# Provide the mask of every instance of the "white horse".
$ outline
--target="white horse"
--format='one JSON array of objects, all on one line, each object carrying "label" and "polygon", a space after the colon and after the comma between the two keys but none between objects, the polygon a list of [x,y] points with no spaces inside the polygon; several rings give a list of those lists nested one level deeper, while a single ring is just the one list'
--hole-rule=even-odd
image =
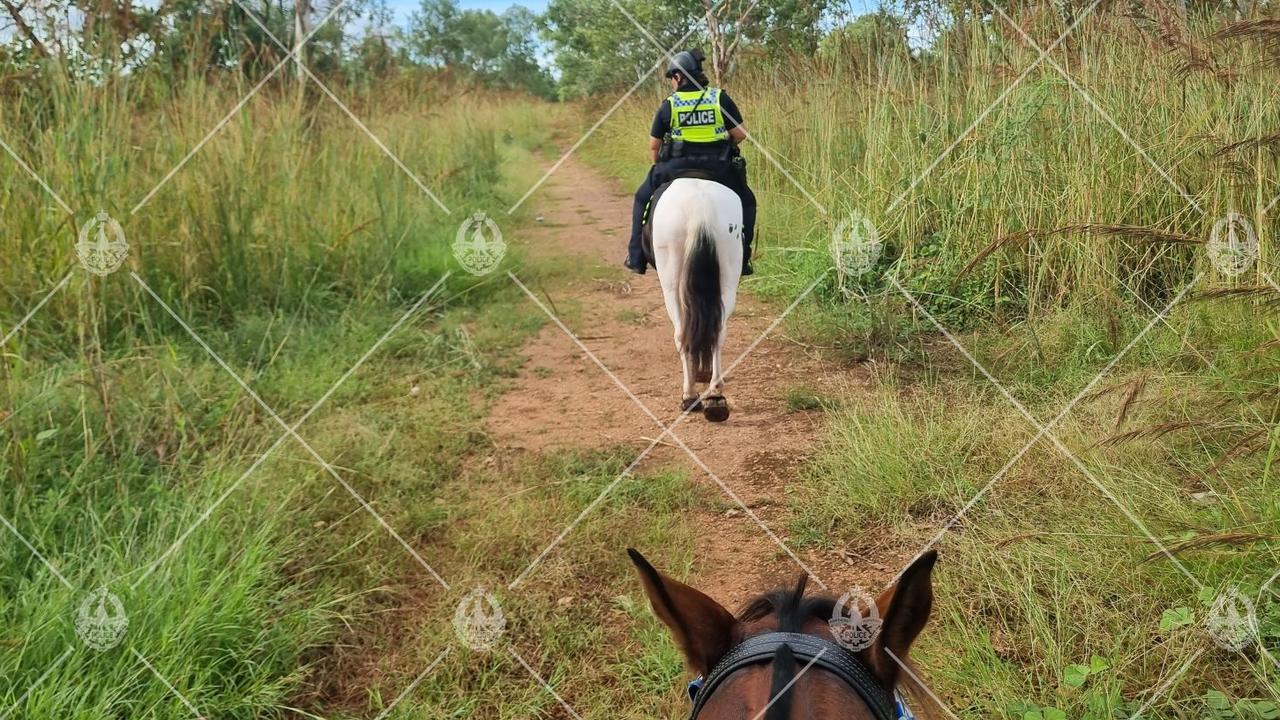
[{"label": "white horse", "polygon": [[[734,308],[742,264],[742,206],[736,192],[714,181],[681,177],[673,181],[661,196],[653,209],[652,229],[654,258],[667,310],[674,327],[675,344],[683,365],[682,410],[701,409],[706,419],[718,423],[729,418],[729,406],[723,395],[725,381],[721,359],[727,321]],[[701,396],[695,391],[695,382],[707,382],[706,392]]]}]

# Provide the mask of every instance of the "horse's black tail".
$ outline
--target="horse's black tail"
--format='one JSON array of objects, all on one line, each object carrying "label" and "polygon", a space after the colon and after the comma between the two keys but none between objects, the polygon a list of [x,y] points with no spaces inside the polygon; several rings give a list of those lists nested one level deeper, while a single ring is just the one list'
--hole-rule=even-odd
[{"label": "horse's black tail", "polygon": [[699,218],[691,222],[691,241],[686,252],[686,264],[681,291],[682,318],[681,341],[682,349],[690,354],[695,370],[704,373],[710,373],[723,322],[723,306],[720,283],[720,271],[715,241],[710,222]]}]

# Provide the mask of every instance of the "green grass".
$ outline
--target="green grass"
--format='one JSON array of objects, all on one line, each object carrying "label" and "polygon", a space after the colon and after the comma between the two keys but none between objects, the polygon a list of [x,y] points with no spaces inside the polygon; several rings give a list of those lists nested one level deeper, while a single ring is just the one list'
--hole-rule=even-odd
[{"label": "green grass", "polygon": [[[1163,17],[1159,26],[1101,11],[1086,21],[1051,55],[1107,114],[1103,115],[1047,63],[1036,68],[998,104],[996,99],[1037,56],[1003,21],[962,23],[926,58],[854,45],[768,71],[747,60],[727,82],[753,134],[782,169],[748,144],[751,181],[760,200],[757,274],[743,287],[783,307],[814,282],[816,290],[788,319],[788,332],[847,360],[882,359],[870,389],[838,398],[819,450],[790,494],[790,531],[799,544],[853,549],[870,556],[912,553],[940,531],[1035,435],[1036,429],[888,280],[900,281],[1041,422],[1050,422],[1077,394],[1084,396],[1054,431],[1103,489],[1045,439],[1031,447],[941,541],[940,611],[916,658],[952,710],[966,718],[1126,718],[1149,699],[1148,718],[1263,718],[1280,696],[1277,668],[1255,648],[1240,656],[1220,650],[1205,636],[1206,605],[1196,584],[1185,578],[1108,495],[1146,526],[1212,594],[1237,586],[1252,598],[1275,569],[1279,526],[1272,465],[1280,445],[1276,383],[1280,329],[1265,269],[1275,278],[1275,214],[1261,211],[1280,190],[1275,154],[1260,145],[1230,149],[1230,143],[1274,133],[1280,124],[1275,104],[1264,100],[1277,78],[1272,59],[1249,41],[1209,39],[1224,22]],[[587,159],[607,172],[638,182],[647,164],[636,148],[664,91],[656,82],[651,95],[628,103],[583,146]],[[1220,218],[1233,209],[1250,219],[1261,242],[1261,263],[1240,278],[1227,277],[1210,263],[1203,244]],[[852,215],[870,217],[885,245],[879,261],[863,276],[841,278],[827,250],[839,222]],[[1057,15],[1028,7],[1015,18],[1044,46],[1066,29]],[[1264,648],[1280,653],[1280,596],[1258,598]],[[1204,209],[1199,214],[1107,119],[1122,129]],[[818,409],[822,399],[804,387],[787,391],[790,410]],[[1180,71],[1192,50],[1212,58],[1214,70]],[[1191,296],[1159,322],[1156,314],[1197,277]],[[1151,693],[1190,661],[1186,675],[1154,697]],[[1156,232],[1184,235],[1182,245],[1153,241]],[[1080,676],[1096,655],[1105,669]],[[828,212],[815,209],[788,174]]]},{"label": "green grass", "polygon": [[[467,93],[406,74],[369,90],[337,83],[338,94],[454,213],[446,214],[327,99],[270,83],[135,215],[129,211],[252,87],[247,80],[193,76],[175,84],[147,75],[74,85],[43,72],[0,107],[0,134],[73,208],[68,216],[22,171],[0,173],[2,325],[8,330],[74,266],[75,230],[98,210],[119,218],[134,249],[127,263],[288,422],[296,421],[447,270],[446,304],[422,309],[298,431],[455,588],[446,594],[298,443],[287,441],[135,589],[131,583],[269,448],[281,429],[124,271],[99,281],[80,272],[3,348],[0,511],[71,583],[67,589],[10,533],[0,548],[0,709],[9,707],[70,648],[65,660],[23,700],[18,716],[187,718],[192,714],[130,652],[139,652],[207,717],[285,717],[295,708],[333,718],[380,713],[446,647],[453,649],[392,717],[553,717],[562,711],[507,651],[465,653],[448,623],[461,596],[475,586],[493,588],[509,619],[508,642],[584,716],[655,717],[683,712],[679,657],[644,603],[621,550],[634,544],[679,577],[693,571],[690,507],[717,503],[679,472],[626,478],[516,590],[506,585],[615,478],[630,458],[623,449],[541,455],[510,466],[494,461],[484,417],[519,366],[516,350],[543,319],[507,282],[478,282],[458,272],[448,249],[461,218],[483,209],[514,233],[529,219],[501,212],[542,174],[535,152],[549,144],[558,112],[517,97]],[[909,184],[986,109],[1036,53],[1008,34],[962,26],[927,63],[893,52],[868,65],[854,52],[800,60],[783,76],[750,65],[730,85],[756,137],[829,212],[821,215],[778,169],[750,149],[753,182],[762,200],[759,272],[748,288],[783,303],[822,278],[788,323],[840,358],[888,358],[866,394],[787,390],[790,411],[824,410],[823,444],[789,491],[791,537],[801,545],[908,554],[932,537],[1034,437],[1034,427],[885,280],[892,273],[1042,422],[1082,392],[1086,394],[1055,430],[1105,492],[1047,441],[1032,446],[941,540],[937,614],[916,657],[949,707],[963,718],[1126,717],[1149,699],[1148,718],[1263,718],[1277,694],[1277,670],[1254,649],[1242,657],[1219,650],[1203,634],[1208,601],[1232,586],[1253,597],[1276,566],[1277,326],[1270,290],[1213,300],[1211,290],[1262,282],[1219,276],[1197,245],[1150,244],[1148,233],[1014,233],[1088,224],[1133,225],[1201,240],[1229,208],[1250,215],[1273,264],[1275,221],[1256,211],[1280,190],[1273,154],[1221,148],[1278,127],[1273,69],[1239,41],[1211,44],[1217,61],[1237,78],[1177,72],[1186,52],[1114,17],[1089,20],[1054,57],[1207,211],[1202,218],[1052,68],[1039,67],[913,188]],[[659,92],[627,105],[582,148],[594,164],[638,181],[646,161],[639,148]],[[837,223],[853,211],[870,216],[886,239],[886,254],[865,278],[833,275],[826,246]],[[119,595],[131,622],[122,645],[101,654],[82,646],[72,624],[85,593],[102,585]],[[536,291],[580,271],[567,259],[530,265],[516,252],[506,260]],[[1264,647],[1280,653],[1280,603],[1274,595],[1258,599]],[[1198,294],[1139,339],[1154,312],[1202,270]],[[1107,494],[1169,547],[1210,592],[1186,579]],[[1056,20],[1025,18],[1036,37],[1060,33]],[[1197,48],[1214,28],[1198,24],[1178,29]],[[570,326],[582,321],[582,303],[562,303]],[[1125,350],[1101,384],[1086,386]]]},{"label": "green grass", "polygon": [[[140,653],[207,717],[275,717],[299,700],[324,708],[309,692],[345,626],[366,621],[374,597],[407,572],[405,551],[295,441],[287,441],[249,475],[244,475],[283,430],[127,273],[96,279],[76,269],[73,246],[78,225],[101,208],[121,220],[132,248],[128,264],[289,424],[299,419],[446,271],[456,273],[437,297],[408,322],[298,430],[404,536],[417,539],[441,532],[449,513],[431,500],[473,452],[485,401],[517,367],[512,352],[541,321],[534,313],[511,313],[515,290],[460,275],[449,248],[457,223],[473,210],[497,214],[537,176],[529,154],[550,138],[545,107],[522,99],[467,97],[440,105],[448,89],[421,82],[389,83],[376,94],[342,93],[380,138],[456,211],[449,217],[327,99],[307,96],[300,107],[286,89],[270,84],[217,134],[134,216],[128,212],[250,89],[239,82],[195,79],[171,88],[148,76],[72,86],[54,72],[36,77],[43,91],[18,94],[0,110],[0,134],[74,209],[70,218],[16,165],[0,179],[5,208],[0,249],[5,256],[3,322],[5,334],[70,270],[73,278],[6,345],[0,372],[0,468],[7,485],[0,512],[67,579],[67,588],[10,531],[0,549],[4,624],[0,703],[7,711],[47,669],[50,673],[15,712],[25,717],[190,717],[190,712],[132,654]],[[73,627],[85,594],[102,585],[120,597],[131,625],[121,645],[100,654],[84,646]],[[170,556],[164,554],[226,490],[227,498]]]},{"label": "green grass", "polygon": [[[1146,31],[1106,14],[1096,14],[1073,33],[1070,44],[1051,53],[1117,125],[1193,196],[1205,213],[1198,213],[1097,110],[1046,63],[1039,66],[998,103],[1013,79],[1039,56],[997,19],[996,25],[960,24],[926,60],[892,50],[866,64],[855,51],[794,59],[775,72],[746,63],[726,82],[762,150],[744,145],[760,206],[759,275],[748,283],[756,292],[788,302],[811,284],[820,310],[813,323],[852,355],[890,343],[924,323],[885,277],[892,274],[949,327],[1045,317],[1067,304],[1099,321],[1142,309],[1134,294],[1158,308],[1201,270],[1207,273],[1201,289],[1232,282],[1212,268],[1202,245],[1216,223],[1231,209],[1246,215],[1258,231],[1264,264],[1274,274],[1275,217],[1260,211],[1280,190],[1280,168],[1269,151],[1221,150],[1230,142],[1275,131],[1280,115],[1266,98],[1275,76],[1257,47],[1246,42],[1207,40],[1222,25],[1200,22],[1178,29],[1198,48],[1211,53],[1230,82],[1208,73],[1178,74],[1186,51],[1164,47]],[[638,183],[648,164],[644,153],[617,150],[639,146],[665,88],[656,82],[603,125],[582,148],[585,158],[614,175]],[[867,217],[884,243],[880,259],[865,276],[841,278],[833,269],[830,247],[838,225],[852,217]],[[1153,243],[1145,232],[1047,231],[1082,224],[1133,226],[1189,236],[1188,245]],[[1035,37],[1055,37],[1065,29],[1052,15],[1030,11],[1019,19]],[[986,250],[990,252],[963,276],[959,271]],[[1235,282],[1263,283],[1256,271]],[[1035,230],[1029,240],[1013,236]]]},{"label": "green grass", "polygon": [[[1217,594],[1236,588],[1256,603],[1265,648],[1280,649],[1280,594],[1258,592],[1278,565],[1273,543],[1280,531],[1270,466],[1276,437],[1259,436],[1245,451],[1226,452],[1269,420],[1275,408],[1251,395],[1256,388],[1229,375],[1242,354],[1218,346],[1223,374],[1186,366],[1185,345],[1209,348],[1217,330],[1192,308],[1146,338],[1053,431],[1090,474],[1044,440],[1004,469],[1036,434],[1034,427],[981,377],[962,381],[964,359],[937,352],[938,369],[913,383],[883,376],[871,394],[835,416],[821,449],[792,498],[792,529],[799,542],[840,547],[919,547],[939,533],[1001,470],[1005,471],[940,540],[939,617],[916,657],[952,708],[963,716],[1020,718],[1030,705],[1063,709],[1069,717],[1111,717],[1152,700],[1143,717],[1203,717],[1212,691],[1274,703],[1278,670],[1255,648],[1240,656],[1213,645],[1205,626]],[[1065,316],[1038,326],[1045,365],[1027,361],[1028,332],[963,336],[986,366],[1043,422],[1052,419],[1103,367],[1079,318]],[[1077,687],[1066,676],[1097,655],[1108,666]],[[1187,663],[1188,670],[1165,696],[1150,697],[1150,692]],[[1205,589],[1181,574],[1159,546],[1168,548]],[[1200,426],[1167,425],[1197,418],[1210,421]],[[1212,315],[1219,322],[1233,311],[1217,307]],[[1161,628],[1181,612],[1186,623]]]},{"label": "green grass", "polygon": [[[623,480],[514,591],[507,587],[537,554],[614,480],[632,458],[633,450],[620,448],[613,452],[556,454],[521,466],[516,484],[507,473],[477,478],[467,512],[455,525],[453,554],[473,560],[473,568],[460,570],[459,588],[493,587],[507,617],[509,646],[529,662],[579,714],[634,718],[667,716],[681,709],[681,660],[650,612],[623,551],[628,545],[647,549],[667,567],[687,572],[691,564],[692,529],[683,517],[702,494],[685,474],[661,473]],[[503,647],[489,653],[452,652],[396,717],[478,716],[508,718],[563,714],[556,702]],[[457,645],[444,619],[451,617],[452,606],[443,603],[428,617],[439,618],[421,632],[425,658]]]},{"label": "green grass", "polygon": [[[521,367],[517,350],[545,319],[501,273],[474,279],[459,270],[449,249],[457,223],[477,209],[496,217],[511,243],[529,218],[502,212],[542,175],[539,153],[550,141],[556,109],[515,96],[469,96],[441,105],[441,87],[404,82],[349,97],[357,113],[455,212],[447,216],[334,107],[314,97],[301,110],[270,85],[124,227],[135,249],[128,263],[286,423],[294,423],[448,271],[452,278],[297,430],[310,446],[454,587],[447,593],[300,443],[288,439],[246,476],[283,428],[123,271],[98,281],[80,273],[6,345],[1,375],[0,469],[13,491],[0,498],[0,513],[68,579],[67,588],[12,534],[0,547],[1,707],[24,717],[190,717],[191,712],[133,653],[139,653],[205,717],[278,718],[301,712],[332,718],[369,717],[385,709],[446,646],[452,652],[391,717],[525,717],[559,707],[505,651],[467,655],[449,625],[458,602],[476,584],[495,589],[511,623],[506,639],[582,713],[614,712],[623,693],[633,718],[668,713],[682,704],[679,659],[641,596],[622,548],[641,546],[673,571],[690,572],[688,508],[701,495],[681,473],[629,477],[513,592],[504,587],[626,467],[628,450],[537,456],[512,468],[498,462],[484,422],[490,406]],[[67,196],[124,217],[132,196],[176,163],[246,88],[194,81],[157,106],[143,78],[120,87],[52,86],[44,104],[0,109],[0,131]],[[13,172],[0,180],[0,192],[12,201],[0,250],[29,261],[4,267],[6,331],[73,264],[72,231],[29,180]],[[101,653],[84,646],[73,625],[82,600],[100,586],[118,596],[131,623],[120,645]],[[574,277],[581,267],[562,260],[528,263],[515,243],[504,263],[536,289]],[[129,137],[132,149],[88,176],[79,173],[85,150]],[[226,497],[193,532],[182,537],[225,492]],[[64,114],[74,104],[95,110],[84,117]],[[574,323],[582,311],[571,303],[560,310]],[[53,249],[32,254],[28,239]]]},{"label": "green grass", "polygon": [[792,412],[801,412],[819,410],[829,410],[837,408],[839,404],[838,400],[834,400],[808,387],[798,387],[787,390],[785,398],[787,409]]}]

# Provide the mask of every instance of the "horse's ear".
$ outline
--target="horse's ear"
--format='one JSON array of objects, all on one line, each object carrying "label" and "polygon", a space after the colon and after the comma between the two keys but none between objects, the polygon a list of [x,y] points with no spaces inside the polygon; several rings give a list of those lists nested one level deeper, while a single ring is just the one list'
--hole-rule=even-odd
[{"label": "horse's ear", "polygon": [[933,596],[931,574],[937,559],[937,552],[932,550],[917,558],[902,574],[896,584],[881,594],[876,603],[882,622],[881,630],[871,650],[871,663],[874,671],[885,687],[894,687],[912,644],[927,623],[932,609]]},{"label": "horse's ear", "polygon": [[669,628],[691,668],[705,676],[713,669],[715,665],[733,646],[737,621],[725,608],[702,592],[660,573],[635,549],[627,549],[628,554],[637,569],[655,614]]}]

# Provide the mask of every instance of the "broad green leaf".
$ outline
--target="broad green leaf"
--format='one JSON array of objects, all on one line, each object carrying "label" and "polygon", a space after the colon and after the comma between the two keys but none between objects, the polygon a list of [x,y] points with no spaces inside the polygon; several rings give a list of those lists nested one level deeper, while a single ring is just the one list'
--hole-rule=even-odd
[{"label": "broad green leaf", "polygon": [[1091,671],[1089,667],[1079,664],[1073,664],[1068,666],[1064,669],[1063,676],[1063,682],[1068,686],[1074,688],[1082,687],[1085,683]]},{"label": "broad green leaf", "polygon": [[1188,626],[1194,622],[1194,615],[1191,609],[1185,606],[1174,608],[1166,609],[1163,613],[1160,620],[1159,627],[1160,631],[1167,632],[1177,628]]}]

